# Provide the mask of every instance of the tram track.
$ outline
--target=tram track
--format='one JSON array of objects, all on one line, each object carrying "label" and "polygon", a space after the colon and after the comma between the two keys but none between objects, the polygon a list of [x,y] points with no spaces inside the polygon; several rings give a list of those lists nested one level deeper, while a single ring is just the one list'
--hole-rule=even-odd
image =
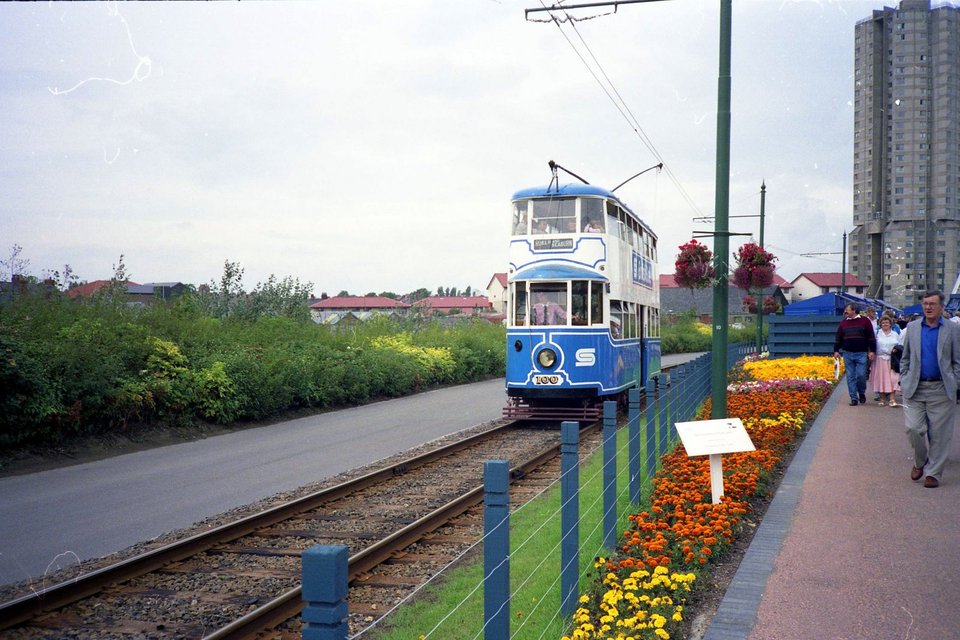
[{"label": "tram track", "polygon": [[[383,578],[371,579],[373,569],[386,563],[424,558],[429,566],[437,554],[402,552],[404,548],[421,543],[455,517],[467,514],[482,502],[482,460],[494,458],[511,459],[514,477],[525,476],[557,454],[560,439],[556,431],[517,429],[510,423],[427,453],[393,464],[350,481],[169,544],[0,605],[0,636],[20,638],[48,637],[52,634],[99,638],[148,637],[247,638],[296,616],[301,607],[299,552],[314,544],[347,544],[351,551],[350,580],[366,587],[385,582]],[[354,624],[363,625],[379,605],[358,605]],[[410,580],[395,578],[385,580],[399,587]]]},{"label": "tram track", "polygon": [[[559,431],[516,428],[518,423],[505,423],[430,451],[386,465],[358,477],[217,526],[60,583],[0,604],[0,638],[49,638],[51,634],[82,638],[299,638],[299,612],[302,607],[300,553],[313,544],[346,544],[350,550],[350,634],[358,633],[482,537],[482,461],[495,458],[511,460],[511,502],[520,503],[532,498],[559,475]],[[582,429],[585,450],[591,450],[590,439],[599,440],[599,422]]]}]

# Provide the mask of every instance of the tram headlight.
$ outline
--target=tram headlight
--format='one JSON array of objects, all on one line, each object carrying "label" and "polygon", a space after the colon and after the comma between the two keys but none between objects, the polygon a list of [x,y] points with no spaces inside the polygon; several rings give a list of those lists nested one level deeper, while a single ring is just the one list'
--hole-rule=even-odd
[{"label": "tram headlight", "polygon": [[544,348],[538,353],[537,359],[540,365],[545,368],[549,368],[553,367],[557,359],[557,354],[552,348]]}]

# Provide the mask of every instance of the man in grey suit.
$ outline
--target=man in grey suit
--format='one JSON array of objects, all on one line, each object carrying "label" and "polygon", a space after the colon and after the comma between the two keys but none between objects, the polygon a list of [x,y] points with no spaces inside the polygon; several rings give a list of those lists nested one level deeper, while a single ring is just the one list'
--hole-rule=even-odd
[{"label": "man in grey suit", "polygon": [[906,331],[900,374],[900,383],[903,394],[906,428],[909,441],[914,451],[914,464],[910,476],[915,482],[925,475],[924,487],[937,488],[948,455],[953,434],[958,382],[960,378],[960,325],[943,320],[944,294],[940,291],[927,291],[922,298],[923,318],[910,322]]}]

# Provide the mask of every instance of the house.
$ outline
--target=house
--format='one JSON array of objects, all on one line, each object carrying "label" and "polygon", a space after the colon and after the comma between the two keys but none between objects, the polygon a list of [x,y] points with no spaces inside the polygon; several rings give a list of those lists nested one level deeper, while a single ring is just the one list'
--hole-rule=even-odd
[{"label": "house", "polygon": [[469,315],[474,315],[484,312],[493,312],[493,306],[486,296],[432,296],[413,302],[413,308],[418,310],[425,314],[434,314],[438,313],[449,314],[454,312]]},{"label": "house", "polygon": [[[702,322],[711,323],[713,311],[713,288],[694,289],[692,294],[690,289],[680,287],[676,282],[673,274],[661,274],[659,279],[660,289],[660,307],[662,320],[680,315],[693,310]],[[744,307],[744,298],[754,294],[729,284],[728,289],[728,322],[752,322],[755,315],[748,312]],[[763,289],[762,297],[772,296],[782,308],[788,303],[786,295],[777,281],[787,282],[775,275],[773,284]]]},{"label": "house", "polygon": [[[141,284],[127,280],[125,289],[127,304],[136,305],[142,305],[154,303],[159,299],[164,300],[172,300],[190,289],[190,286],[180,282],[149,283]],[[66,290],[66,296],[76,299],[90,297],[102,292],[112,284],[113,280],[96,280]]]},{"label": "house", "polygon": [[314,321],[320,323],[336,323],[342,318],[349,316],[356,319],[365,320],[377,314],[391,315],[396,314],[404,314],[409,310],[411,305],[394,299],[381,296],[335,296],[322,299],[309,305],[311,316]]},{"label": "house", "polygon": [[487,297],[492,306],[492,309],[497,313],[506,315],[507,311],[507,294],[508,284],[507,273],[494,273],[487,287]]},{"label": "house", "polygon": [[793,288],[790,301],[796,302],[815,297],[827,293],[841,291],[841,284],[845,284],[846,291],[861,296],[865,295],[867,284],[852,274],[847,273],[844,281],[843,274],[836,272],[805,272],[796,277],[792,282]]}]

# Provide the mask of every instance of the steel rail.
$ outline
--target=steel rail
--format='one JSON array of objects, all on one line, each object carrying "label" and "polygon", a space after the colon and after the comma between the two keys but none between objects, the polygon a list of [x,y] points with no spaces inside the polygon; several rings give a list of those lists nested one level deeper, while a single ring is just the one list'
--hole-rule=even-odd
[{"label": "steel rail", "polygon": [[[483,501],[483,486],[478,486],[380,541],[350,557],[348,561],[348,581],[352,581],[392,557],[393,553],[406,547]],[[204,636],[203,640],[245,640],[256,637],[266,630],[277,626],[300,613],[304,605],[302,598],[302,587],[298,586],[208,635]],[[520,479],[560,453],[560,444],[558,443],[510,470],[511,482]],[[599,422],[584,427],[580,432],[585,433],[601,428]]]},{"label": "steel rail", "polygon": [[389,478],[404,475],[409,471],[471,446],[495,434],[517,428],[516,423],[508,423],[468,437],[435,450],[418,455],[329,488],[323,489],[298,499],[237,520],[96,570],[75,579],[58,583],[24,596],[0,604],[0,630],[11,627],[43,613],[58,609],[95,594],[107,587],[135,578],[218,545],[234,540],[263,527],[267,527],[353,492],[363,489]]}]

